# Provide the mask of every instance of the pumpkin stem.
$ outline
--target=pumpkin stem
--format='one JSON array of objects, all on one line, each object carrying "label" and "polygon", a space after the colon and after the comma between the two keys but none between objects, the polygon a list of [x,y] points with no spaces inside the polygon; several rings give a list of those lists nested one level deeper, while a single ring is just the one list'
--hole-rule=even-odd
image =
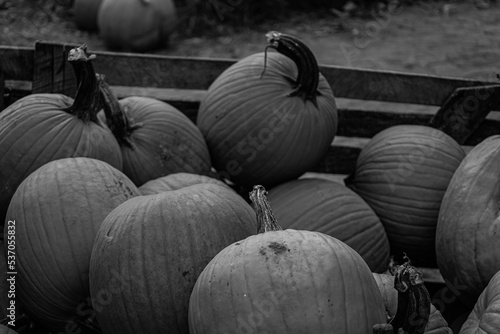
[{"label": "pumpkin stem", "polygon": [[264,233],[270,231],[277,231],[282,230],[281,226],[278,223],[272,212],[271,208],[266,196],[267,192],[264,187],[260,185],[256,185],[250,193],[250,198],[252,206],[256,213],[258,225],[258,229],[257,233]]},{"label": "pumpkin stem", "polygon": [[297,67],[298,73],[293,91],[288,96],[299,96],[305,101],[310,100],[317,108],[317,96],[322,94],[318,90],[320,72],[319,71],[318,65],[313,53],[302,41],[293,36],[274,31],[266,33],[267,42],[270,43],[267,47],[274,48],[280,53],[288,57],[293,60]]},{"label": "pumpkin stem", "polygon": [[429,319],[431,303],[430,295],[424,284],[422,277],[422,273],[418,271],[411,265],[410,260],[406,257],[407,261],[402,265],[397,267],[394,282],[394,287],[398,292],[398,306],[396,314],[390,323],[393,327],[395,334],[401,329],[410,334],[420,334],[424,332]]},{"label": "pumpkin stem", "polygon": [[100,109],[99,87],[92,62],[96,57],[95,55],[87,55],[86,51],[87,47],[85,44],[81,46],[70,50],[68,56],[68,62],[72,65],[77,81],[77,92],[73,104],[64,110],[74,115],[85,122],[90,121],[97,122],[97,114]]},{"label": "pumpkin stem", "polygon": [[130,137],[133,131],[142,126],[142,123],[131,123],[116,96],[112,92],[110,87],[105,80],[105,76],[97,73],[99,85],[100,96],[106,118],[106,122],[108,126],[117,140],[121,145],[125,145],[133,149],[136,148],[135,147]]}]

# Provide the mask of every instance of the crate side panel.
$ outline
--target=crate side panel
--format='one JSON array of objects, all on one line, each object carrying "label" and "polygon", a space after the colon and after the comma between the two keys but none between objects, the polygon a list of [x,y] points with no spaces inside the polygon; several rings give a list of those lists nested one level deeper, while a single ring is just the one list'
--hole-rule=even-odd
[{"label": "crate side panel", "polygon": [[20,47],[14,47],[0,46],[0,63],[2,63],[2,71],[4,74],[4,80],[33,80],[34,62],[34,51],[32,48]]}]

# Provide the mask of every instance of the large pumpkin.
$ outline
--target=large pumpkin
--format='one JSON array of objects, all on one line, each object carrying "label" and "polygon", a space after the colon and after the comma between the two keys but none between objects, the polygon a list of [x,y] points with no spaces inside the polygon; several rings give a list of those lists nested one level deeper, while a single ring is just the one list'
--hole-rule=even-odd
[{"label": "large pumpkin", "polygon": [[310,178],[290,181],[273,188],[269,192],[269,200],[273,208],[273,213],[284,229],[307,230],[320,232],[336,238],[344,242],[360,254],[373,272],[382,272],[388,269],[390,252],[388,239],[380,220],[366,202],[358,195],[346,186],[336,182],[319,179]]},{"label": "large pumpkin", "polygon": [[139,187],[146,182],[169,174],[181,172],[203,174],[208,174],[211,169],[211,162],[209,152],[203,136],[197,126],[183,113],[169,104],[153,98],[132,96],[118,101],[106,83],[101,79],[101,92],[104,103],[104,111],[98,115],[106,122],[119,142],[123,158],[123,172]]},{"label": "large pumpkin", "polygon": [[70,63],[74,67],[79,83],[79,88],[75,99],[59,94],[32,94],[15,102],[0,113],[0,226],[3,226],[6,211],[12,196],[23,179],[47,162],[68,157],[89,157],[105,161],[118,169],[122,169],[122,159],[118,143],[109,129],[103,124],[99,122],[96,116],[100,109],[99,94],[99,89],[93,66],[91,62],[92,58],[87,56],[83,47],[71,51],[69,55]]},{"label": "large pumpkin", "polygon": [[494,136],[485,140],[476,146],[470,151],[457,170],[452,179],[447,190],[442,203],[437,227],[436,244],[437,259],[440,271],[444,279],[453,287],[452,291],[457,291],[462,301],[472,306],[490,280],[500,268],[500,241],[497,234],[500,228],[500,221],[498,217],[498,204],[500,200],[500,172],[498,168],[500,164],[500,136]]},{"label": "large pumpkin", "polygon": [[452,177],[465,155],[461,146],[453,139],[442,131],[430,127],[415,125],[399,125],[385,129],[372,138],[362,150],[357,160],[355,171],[347,181],[348,185],[368,203],[379,217],[384,226],[388,236],[392,254],[400,260],[405,252],[416,266],[436,266],[435,244],[436,226],[442,199]]},{"label": "large pumpkin", "polygon": [[166,176],[151,180],[139,187],[139,189],[143,195],[147,195],[156,194],[166,191],[171,191],[176,190],[193,185],[198,184],[203,184],[207,183],[216,184],[225,187],[230,187],[223,182],[217,179],[204,175],[195,174],[189,173],[174,173]]},{"label": "large pumpkin", "polygon": [[[39,324],[54,330],[67,330],[66,326],[77,318],[84,318],[90,305],[88,276],[91,251],[98,228],[104,219],[115,207],[140,193],[133,183],[121,172],[103,161],[87,158],[66,158],[47,163],[28,176],[17,189],[10,204],[7,214],[7,220],[15,221],[16,259],[16,302],[22,305],[25,312]],[[9,235],[10,225],[5,224],[4,235]]]},{"label": "large pumpkin", "polygon": [[108,46],[113,49],[124,50],[130,50],[143,52],[159,48],[165,46],[168,42],[169,35],[173,32],[177,23],[177,16],[175,6],[173,0],[102,0],[98,13],[97,23],[100,34]]},{"label": "large pumpkin", "polygon": [[313,54],[303,43],[291,36],[273,32],[267,35],[270,42],[280,52],[271,52],[266,55],[261,53],[251,55],[239,61],[224,71],[212,84],[200,105],[197,122],[208,144],[214,166],[221,175],[240,185],[250,186],[261,184],[270,187],[282,182],[294,179],[318,164],[328,151],[337,129],[337,108],[331,88],[325,78],[320,74]]},{"label": "large pumpkin", "polygon": [[234,243],[224,249],[210,262],[199,276],[191,296],[189,307],[189,318],[190,334],[261,333],[289,334],[298,333],[371,333],[373,325],[386,322],[383,302],[369,268],[359,254],[340,240],[318,232],[287,229],[283,231],[276,222],[265,196],[264,187],[256,186],[251,196],[259,221],[260,233]]},{"label": "large pumpkin", "polygon": [[[211,259],[221,250],[228,245],[256,233],[257,227],[253,210],[241,197],[227,187],[211,184],[199,184],[172,191],[134,198],[118,207],[106,217],[97,236],[92,253],[90,272],[90,284],[93,306],[97,313],[97,319],[103,331],[108,334],[117,333],[188,333],[188,309],[189,297],[198,276]],[[118,282],[116,276],[122,277]]]},{"label": "large pumpkin", "polygon": [[496,334],[500,333],[500,271],[498,271],[491,279],[485,289],[481,293],[473,309],[464,323],[461,328],[459,334],[475,334],[479,333],[484,334]]}]

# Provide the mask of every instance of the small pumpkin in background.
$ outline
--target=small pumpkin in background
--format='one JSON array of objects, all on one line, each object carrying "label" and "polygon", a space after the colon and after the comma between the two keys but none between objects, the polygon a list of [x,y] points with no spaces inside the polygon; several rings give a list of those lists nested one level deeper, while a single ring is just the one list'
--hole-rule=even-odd
[{"label": "small pumpkin in background", "polygon": [[100,34],[109,48],[119,50],[128,50],[141,52],[154,50],[166,46],[168,43],[169,35],[174,31],[177,23],[177,17],[176,8],[172,0],[102,0],[98,13],[97,21]]},{"label": "small pumpkin in background", "polygon": [[59,94],[33,94],[25,97],[15,102],[0,113],[0,227],[4,225],[5,215],[10,201],[17,188],[26,177],[44,164],[54,160],[70,157],[86,157],[98,159],[106,162],[118,169],[122,170],[122,158],[119,146],[111,131],[96,118],[100,108],[99,87],[92,63],[93,57],[86,54],[86,46],[70,50],[68,61],[74,68],[78,82],[78,89],[75,99]]},{"label": "small pumpkin in background", "polygon": [[[100,326],[106,334],[145,333],[188,333],[188,309],[189,297],[198,276],[212,258],[221,250],[228,245],[255,233],[257,229],[255,215],[249,204],[232,190],[215,184],[198,184],[177,190],[163,192],[158,194],[134,198],[116,208],[106,217],[95,239],[90,266],[90,287],[93,306]],[[116,278],[119,274],[128,284],[116,286]]]},{"label": "small pumpkin in background", "polygon": [[[16,303],[21,304],[26,314],[36,322],[47,329],[56,331],[65,330],[68,323],[75,324],[80,318],[88,315],[89,302],[89,265],[92,248],[97,231],[103,220],[115,207],[133,197],[142,195],[133,183],[121,172],[107,163],[99,160],[79,157],[55,160],[44,165],[28,176],[17,189],[8,208],[7,220],[15,220],[16,254]],[[9,225],[5,225],[4,236],[9,235]]]},{"label": "small pumpkin in background", "polygon": [[139,189],[143,195],[157,194],[165,191],[169,191],[176,190],[193,185],[198,184],[206,184],[204,183],[215,184],[230,188],[225,183],[217,179],[204,175],[195,174],[189,173],[174,173],[166,176],[151,180],[139,187]]},{"label": "small pumpkin in background", "polygon": [[398,125],[386,129],[375,135],[361,151],[356,163],[355,171],[346,180],[346,184],[363,198],[372,208],[381,220],[389,239],[392,254],[399,261],[405,252],[417,266],[437,267],[435,249],[436,227],[442,200],[452,176],[465,156],[464,150],[454,139],[441,131],[430,127],[417,125]]},{"label": "small pumpkin in background", "polygon": [[78,28],[82,30],[92,31],[96,31],[98,28],[97,23],[97,19],[98,13],[102,0],[74,0],[73,6],[73,10],[75,22]]},{"label": "small pumpkin in background", "polygon": [[[373,273],[376,282],[384,302],[386,313],[388,318],[392,318],[396,315],[398,307],[398,292],[394,287],[395,276],[383,273]],[[429,318],[423,334],[453,334],[452,330],[448,326],[448,324],[439,311],[433,304],[431,304]]]},{"label": "small pumpkin in background", "polygon": [[498,168],[500,164],[500,136],[491,136],[484,140],[473,148],[469,152],[456,171],[443,198],[438,220],[435,245],[437,254],[437,262],[441,273],[446,282],[453,287],[452,291],[458,291],[458,296],[463,303],[472,307],[479,296],[490,280],[500,269],[500,242],[498,236],[500,228],[500,222],[498,218],[498,204],[500,200],[500,172]]},{"label": "small pumpkin in background", "polygon": [[211,161],[207,145],[198,127],[183,113],[169,104],[153,98],[133,96],[118,100],[114,95],[109,86],[101,75],[100,87],[104,110],[99,115],[102,121],[108,125],[120,145],[123,161],[123,171],[138,187],[149,181],[172,173],[183,172],[201,174],[208,174],[211,170]]},{"label": "small pumpkin in background", "polygon": [[491,279],[485,289],[481,293],[467,319],[461,328],[459,334],[474,334],[478,333],[487,334],[496,334],[500,333],[500,271],[498,271]]},{"label": "small pumpkin in background", "polygon": [[278,334],[309,333],[342,333],[347,334],[370,333],[374,324],[386,322],[383,302],[370,270],[359,254],[340,240],[318,232],[293,230],[282,230],[273,215],[262,186],[255,186],[250,196],[259,224],[259,233],[229,245],[214,257],[199,276],[191,295],[189,306],[189,334],[230,333],[274,333]]},{"label": "small pumpkin in background", "polygon": [[329,84],[319,71],[316,59],[308,47],[295,37],[277,32],[271,32],[266,35],[271,46],[279,52],[259,53],[248,56],[229,67],[212,83],[200,105],[196,123],[206,139],[212,158],[213,166],[221,175],[238,185],[250,187],[256,184],[261,184],[269,188],[283,182],[295,179],[318,164],[326,154],[336,133],[338,120],[336,102]]},{"label": "small pumpkin in background", "polygon": [[270,190],[268,198],[273,208],[273,214],[284,229],[306,230],[320,232],[336,238],[342,241],[359,253],[373,272],[382,272],[388,269],[390,258],[389,243],[384,228],[376,214],[364,200],[352,190],[339,183],[322,179],[307,178],[299,180],[290,181],[279,185]]}]

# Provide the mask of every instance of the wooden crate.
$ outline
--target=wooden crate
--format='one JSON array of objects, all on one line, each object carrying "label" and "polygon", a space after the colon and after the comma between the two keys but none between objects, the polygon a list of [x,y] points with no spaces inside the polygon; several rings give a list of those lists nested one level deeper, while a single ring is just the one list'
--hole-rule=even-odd
[{"label": "wooden crate", "polygon": [[[307,174],[340,181],[353,170],[360,151],[375,134],[391,126],[402,124],[430,125],[442,129],[456,139],[467,151],[488,136],[500,134],[500,86],[494,77],[482,81],[459,78],[449,78],[427,75],[360,69],[326,65],[320,65],[320,70],[330,84],[336,97],[339,110],[339,128],[336,136],[325,159]],[[130,96],[147,96],[168,102],[183,112],[195,123],[199,104],[213,80],[237,60],[196,58],[109,52],[88,50],[97,56],[94,65],[97,73],[104,74],[108,83],[119,98]],[[21,97],[34,93],[61,93],[74,97],[76,90],[73,70],[66,60],[68,51],[77,45],[46,42],[36,42],[34,48],[0,46],[0,111]],[[438,295],[444,288],[444,282],[437,269],[421,268],[431,287],[431,293]],[[447,317],[447,321],[463,318],[470,310],[462,309],[460,304],[450,304],[448,311],[454,313]]]}]

